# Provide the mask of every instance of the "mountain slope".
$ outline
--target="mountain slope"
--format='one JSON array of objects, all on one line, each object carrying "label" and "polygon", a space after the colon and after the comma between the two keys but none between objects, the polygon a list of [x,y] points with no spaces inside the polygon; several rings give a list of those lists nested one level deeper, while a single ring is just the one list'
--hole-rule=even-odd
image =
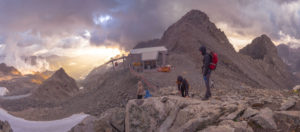
[{"label": "mountain slope", "polygon": [[[279,56],[278,55],[276,47],[271,40],[267,35],[261,35],[261,36],[254,39],[251,44],[248,45],[240,50],[239,53],[240,53],[251,56],[254,59],[270,59],[271,57],[275,57]],[[279,58],[275,58],[277,59]]]},{"label": "mountain slope", "polygon": [[[192,10],[185,15],[178,21],[169,27],[165,32],[160,40],[159,44],[166,46],[169,51],[169,58],[168,63],[176,67],[174,74],[170,77],[174,80],[178,74],[183,74],[187,73],[186,77],[192,82],[193,87],[202,89],[203,85],[199,80],[201,79],[202,56],[198,50],[201,45],[207,46],[208,51],[215,51],[219,56],[219,61],[216,72],[214,70],[212,79],[221,87],[230,87],[228,88],[237,87],[244,85],[260,88],[291,88],[294,83],[287,82],[282,79],[281,74],[275,74],[276,77],[270,78],[270,74],[266,74],[266,72],[278,72],[274,69],[262,66],[263,65],[269,66],[270,61],[263,61],[265,62],[258,61],[247,55],[244,55],[236,52],[228,40],[224,32],[217,28],[215,24],[210,21],[208,16],[204,12],[197,10]],[[157,77],[149,77],[150,80],[154,80],[153,83],[165,85],[163,86],[172,85],[171,83],[165,83],[171,81],[167,79],[158,80],[152,78],[170,78],[163,75],[154,75]],[[267,51],[272,53],[274,52],[272,48],[272,51]],[[272,54],[270,56],[276,56],[278,55]],[[272,78],[280,78],[275,80]],[[287,79],[292,79],[288,76]],[[282,65],[277,67],[283,67]]]},{"label": "mountain slope", "polygon": [[44,99],[51,100],[58,100],[65,99],[72,96],[77,92],[79,91],[79,89],[74,79],[69,76],[65,73],[64,69],[61,68],[55,72],[49,79],[45,80],[33,94],[34,97],[39,99],[46,100]]},{"label": "mountain slope", "polygon": [[281,59],[278,55],[277,49],[275,45],[268,36],[264,35],[258,37],[253,40],[251,44],[248,45],[239,51],[242,55],[243,54],[253,57],[252,58],[259,61],[257,62],[263,67],[263,71],[266,76],[273,80],[273,82],[277,84],[282,87],[293,87],[293,77],[291,73],[288,69],[288,67]]}]

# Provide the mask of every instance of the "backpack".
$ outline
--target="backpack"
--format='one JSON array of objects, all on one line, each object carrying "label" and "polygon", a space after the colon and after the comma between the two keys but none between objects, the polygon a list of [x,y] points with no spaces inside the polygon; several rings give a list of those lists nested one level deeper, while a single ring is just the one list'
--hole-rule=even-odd
[{"label": "backpack", "polygon": [[151,97],[152,97],[152,96],[149,91],[150,90],[146,90],[146,93],[144,97],[145,99]]},{"label": "backpack", "polygon": [[211,70],[215,70],[218,62],[218,55],[215,53],[211,51],[210,56],[211,57],[211,61],[209,67]]}]

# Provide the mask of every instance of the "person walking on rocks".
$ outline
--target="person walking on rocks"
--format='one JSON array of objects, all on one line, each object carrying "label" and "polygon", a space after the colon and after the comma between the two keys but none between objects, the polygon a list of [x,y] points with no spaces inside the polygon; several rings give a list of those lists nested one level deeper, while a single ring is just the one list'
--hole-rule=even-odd
[{"label": "person walking on rocks", "polygon": [[203,62],[202,71],[203,77],[206,87],[206,92],[205,97],[201,100],[208,100],[212,95],[211,96],[210,85],[210,77],[211,73],[210,64],[212,59],[210,55],[208,54],[207,53],[206,48],[205,46],[201,46],[199,49],[199,50],[201,53],[203,57]]},{"label": "person walking on rocks", "polygon": [[178,76],[177,79],[176,84],[177,82],[179,92],[181,93],[182,97],[187,97],[190,95],[188,93],[189,89],[189,85],[186,79],[185,80],[182,76]]},{"label": "person walking on rocks", "polygon": [[138,85],[137,94],[137,99],[142,99],[145,94],[145,92],[142,81],[138,81]]}]

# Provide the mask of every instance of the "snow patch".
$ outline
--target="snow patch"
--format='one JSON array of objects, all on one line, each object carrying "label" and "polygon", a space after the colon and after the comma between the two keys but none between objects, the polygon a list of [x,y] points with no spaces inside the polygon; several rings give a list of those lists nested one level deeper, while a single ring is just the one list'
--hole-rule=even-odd
[{"label": "snow patch", "polygon": [[0,96],[3,96],[9,93],[9,90],[5,87],[0,87]]},{"label": "snow patch", "polygon": [[11,115],[6,111],[4,109],[0,108],[0,120],[5,121],[5,120],[9,122],[14,132],[66,132],[79,123],[85,118],[89,115],[83,113],[77,114],[75,114],[69,117],[57,120],[47,121],[31,121]]}]

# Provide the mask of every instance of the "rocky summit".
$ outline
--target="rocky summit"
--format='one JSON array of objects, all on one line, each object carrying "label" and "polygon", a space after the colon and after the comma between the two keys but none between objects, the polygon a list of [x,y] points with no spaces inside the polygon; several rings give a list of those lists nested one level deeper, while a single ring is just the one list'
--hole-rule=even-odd
[{"label": "rocky summit", "polygon": [[[260,59],[262,60],[273,59],[270,57],[274,56],[274,57],[278,56],[276,47],[271,40],[267,35],[261,35],[261,36],[254,39],[251,44],[248,45],[240,50],[239,52],[243,54],[251,56],[254,59]],[[273,60],[268,60],[271,61]]]},{"label": "rocky summit", "polygon": [[42,83],[36,91],[34,91],[33,96],[35,98],[45,100],[61,100],[70,97],[74,96],[75,93],[79,91],[79,89],[74,79],[67,75],[63,68],[58,69],[53,75]]},{"label": "rocky summit", "polygon": [[239,51],[239,53],[250,56],[251,57],[259,63],[263,68],[262,72],[263,71],[265,75],[271,79],[275,83],[279,86],[288,88],[292,88],[295,84],[295,80],[292,75],[288,67],[282,60],[279,56],[275,45],[268,36],[264,35],[261,36],[256,38],[252,41],[252,43],[243,48]]}]

